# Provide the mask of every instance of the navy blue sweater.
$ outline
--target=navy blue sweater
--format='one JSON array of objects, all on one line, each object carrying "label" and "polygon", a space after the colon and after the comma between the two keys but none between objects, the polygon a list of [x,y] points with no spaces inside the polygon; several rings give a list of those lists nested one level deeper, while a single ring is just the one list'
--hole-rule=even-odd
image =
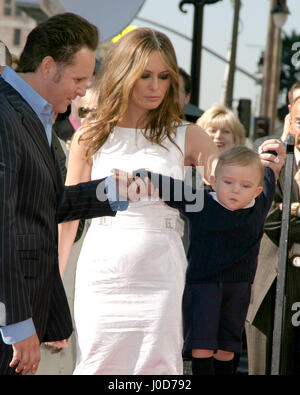
[{"label": "navy blue sweater", "polygon": [[[196,191],[179,180],[153,173],[147,173],[155,187],[159,187],[159,195],[168,205],[179,210],[189,219],[189,232],[188,265],[186,276],[187,283],[196,283],[206,281],[241,282],[253,282],[257,265],[257,260],[261,239],[263,235],[265,218],[270,208],[273,199],[275,188],[275,180],[273,171],[265,167],[263,191],[256,199],[253,207],[232,211],[227,209],[213,199],[210,193],[204,189]],[[203,210],[189,213],[187,207],[191,207],[192,202],[186,200],[185,196],[190,196],[195,193],[202,194],[204,201]],[[178,190],[181,190],[182,200],[178,200]],[[170,182],[170,188],[162,188],[162,184],[167,186]]]}]

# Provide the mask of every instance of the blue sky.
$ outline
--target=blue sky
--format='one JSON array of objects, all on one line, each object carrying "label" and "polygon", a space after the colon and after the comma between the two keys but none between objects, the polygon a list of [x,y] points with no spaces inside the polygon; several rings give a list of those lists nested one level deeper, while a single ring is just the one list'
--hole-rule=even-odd
[{"label": "blue sky", "polygon": [[[193,5],[185,5],[186,15],[179,10],[179,0],[61,0],[62,4],[69,10],[85,16],[98,26],[101,34],[105,37],[105,31],[114,30],[114,35],[125,27],[129,23],[139,26],[150,26],[164,31],[170,38],[176,50],[179,65],[190,73],[191,51],[192,45],[191,41],[161,28],[136,18],[132,19],[138,9],[137,17],[147,19],[167,27],[192,39],[193,23]],[[240,15],[240,19],[237,54],[237,65],[253,74],[257,71],[257,62],[266,43],[268,20],[270,8],[270,0],[241,0],[242,4]],[[205,6],[204,11],[203,38],[203,45],[227,58],[231,38],[233,17],[233,8],[231,0],[222,0],[217,3]],[[200,99],[199,106],[204,110],[216,103],[221,102],[226,64],[204,50],[202,56]],[[254,115],[258,115],[260,98],[260,87],[251,79],[240,72],[236,72],[234,95],[234,106],[240,98],[248,98],[252,100],[252,108]],[[290,11],[290,15],[287,22],[284,26],[284,31],[289,34],[293,29],[300,34],[300,0],[286,0]]]},{"label": "blue sky", "polygon": [[[266,41],[270,0],[242,0],[242,6],[240,14],[240,22],[237,55],[237,64],[253,74],[257,71],[257,62],[261,52],[264,48]],[[226,57],[228,52],[231,36],[233,17],[233,8],[230,0],[224,0],[211,5],[206,5],[204,10],[203,45]],[[178,8],[179,0],[145,0],[144,4],[137,16],[148,19],[177,31],[191,38],[193,25],[193,6],[186,5],[187,14],[182,13]],[[221,100],[225,69],[225,63],[204,51],[202,51],[202,59],[200,101],[200,107],[205,109]],[[254,114],[259,110],[259,98],[260,88],[255,82],[237,71],[235,82],[234,99],[245,98],[251,98]],[[173,43],[176,51],[179,65],[190,72],[191,42],[161,28],[169,36]],[[300,0],[287,0],[287,4],[291,13],[284,27],[284,31],[288,33],[293,29],[300,33]],[[151,24],[143,22],[135,18],[131,23],[140,26],[151,26]]]}]

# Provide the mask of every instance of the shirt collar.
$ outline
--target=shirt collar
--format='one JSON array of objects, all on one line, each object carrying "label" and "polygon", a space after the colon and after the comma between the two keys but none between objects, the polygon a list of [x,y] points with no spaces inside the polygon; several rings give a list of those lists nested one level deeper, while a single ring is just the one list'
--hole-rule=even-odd
[{"label": "shirt collar", "polygon": [[[209,194],[211,195],[213,199],[226,209],[230,211],[235,211],[230,209],[229,209],[225,206],[219,202],[216,192],[210,192]],[[241,209],[245,209],[253,207],[255,204],[255,199],[251,199],[253,200],[246,206]]]},{"label": "shirt collar", "polygon": [[52,105],[50,104],[41,96],[22,78],[10,67],[6,66],[2,74],[2,78],[14,88],[32,108],[39,118],[41,118],[41,115],[48,115],[52,117]]}]

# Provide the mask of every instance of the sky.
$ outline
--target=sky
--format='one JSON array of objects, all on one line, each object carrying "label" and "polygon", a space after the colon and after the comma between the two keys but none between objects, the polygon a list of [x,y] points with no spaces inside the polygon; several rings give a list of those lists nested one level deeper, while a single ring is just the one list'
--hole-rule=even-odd
[{"label": "sky", "polygon": [[[143,18],[167,27],[191,39],[193,30],[193,6],[188,4],[183,7],[187,10],[186,15],[179,10],[180,0],[145,0],[135,19],[130,23],[137,26],[150,26],[166,33],[174,45],[179,66],[190,72],[192,42],[174,33],[152,24],[139,20]],[[240,18],[237,53],[237,65],[252,74],[257,73],[257,63],[261,53],[266,45],[270,0],[242,0],[242,6],[240,12]],[[202,44],[227,58],[231,40],[234,9],[230,0],[222,0],[217,3],[204,6],[203,35]],[[202,59],[199,107],[204,110],[217,103],[221,103],[226,68],[226,64],[214,56],[203,50]],[[259,114],[260,86],[251,79],[238,71],[235,75],[234,98],[235,107],[239,98],[248,98],[252,100],[252,108],[254,116]],[[300,0],[286,0],[290,13],[289,17],[283,29],[288,35],[293,29],[300,34]]]},{"label": "sky", "polygon": [[[174,45],[179,65],[190,73],[191,63],[192,41],[194,6],[188,3],[184,7],[187,13],[181,12],[179,8],[180,0],[60,0],[67,10],[80,14],[97,25],[103,40],[118,34],[128,24],[139,26],[149,26],[162,31],[168,35]],[[241,0],[240,18],[237,51],[237,65],[251,74],[255,75],[259,58],[266,45],[268,22],[270,11],[270,0]],[[231,40],[234,9],[231,0],[221,0],[216,3],[204,6],[203,31],[203,45],[227,59]],[[224,95],[224,83],[227,64],[203,49],[202,57],[199,107],[204,110],[217,103],[221,103]],[[237,108],[239,98],[252,99],[252,112],[255,117],[259,115],[261,85],[237,70],[235,76],[233,108]],[[283,28],[284,32],[289,35],[293,29],[300,34],[300,0],[286,0],[290,13],[289,17]],[[31,0],[38,3],[42,0]],[[151,21],[146,23],[144,19]],[[17,0],[25,2],[27,0]]]}]

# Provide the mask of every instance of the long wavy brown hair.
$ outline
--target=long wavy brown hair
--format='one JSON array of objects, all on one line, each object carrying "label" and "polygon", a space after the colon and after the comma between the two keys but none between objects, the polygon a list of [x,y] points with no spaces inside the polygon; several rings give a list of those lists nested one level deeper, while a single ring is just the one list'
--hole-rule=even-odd
[{"label": "long wavy brown hair", "polygon": [[135,84],[142,76],[150,56],[155,50],[159,52],[168,69],[170,78],[170,85],[162,102],[156,109],[149,110],[144,118],[140,120],[136,126],[143,125],[142,132],[147,140],[164,147],[163,142],[166,137],[177,146],[174,140],[176,133],[176,126],[182,123],[182,111],[179,104],[178,95],[179,86],[177,61],[175,52],[171,42],[165,34],[149,28],[138,28],[123,36],[118,42],[114,44],[101,67],[100,74],[95,87],[98,92],[98,99],[93,119],[82,127],[82,134],[78,141],[83,143],[87,160],[100,149],[113,129],[124,116],[128,108],[128,104]]}]

